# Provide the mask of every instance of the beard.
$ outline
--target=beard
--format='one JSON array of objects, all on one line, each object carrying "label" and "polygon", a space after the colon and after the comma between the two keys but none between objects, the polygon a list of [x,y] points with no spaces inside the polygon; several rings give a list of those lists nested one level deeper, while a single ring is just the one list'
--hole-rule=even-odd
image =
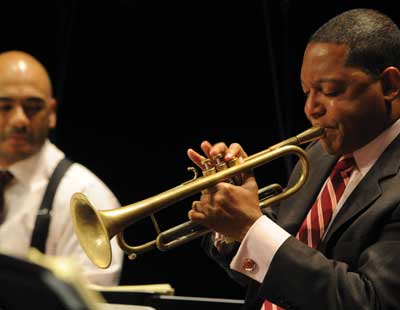
[{"label": "beard", "polygon": [[44,143],[48,135],[48,128],[42,128],[34,133],[29,131],[24,127],[22,128],[11,128],[0,133],[0,159],[4,162],[8,163],[9,165],[16,162],[27,158],[33,155],[38,152]]}]

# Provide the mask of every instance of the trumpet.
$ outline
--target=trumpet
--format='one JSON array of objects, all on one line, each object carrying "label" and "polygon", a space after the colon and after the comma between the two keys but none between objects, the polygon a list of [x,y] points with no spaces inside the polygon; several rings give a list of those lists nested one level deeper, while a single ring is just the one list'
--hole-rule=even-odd
[{"label": "trumpet", "polygon": [[[284,189],[278,184],[273,184],[259,190],[261,209],[288,197],[296,192],[304,185],[309,173],[309,163],[305,151],[298,146],[318,139],[324,136],[324,129],[319,127],[312,127],[305,131],[246,158],[241,162],[235,159],[226,165],[218,160],[216,166],[223,167],[218,169],[206,166],[203,176],[199,177],[195,169],[191,167],[194,172],[194,178],[154,196],[116,209],[106,210],[97,210],[83,193],[76,193],[72,195],[70,203],[71,214],[74,230],[81,245],[87,255],[94,264],[101,268],[108,268],[111,262],[112,254],[110,240],[117,235],[118,246],[133,260],[139,254],[155,249],[166,251],[176,247],[209,233],[209,229],[191,221],[186,222],[161,232],[155,219],[154,213],[226,180],[232,180],[243,172],[251,170],[283,156],[291,154],[298,156],[302,171],[296,183],[292,187]],[[155,239],[141,245],[135,246],[127,245],[122,232],[132,224],[150,215],[158,235]]]}]

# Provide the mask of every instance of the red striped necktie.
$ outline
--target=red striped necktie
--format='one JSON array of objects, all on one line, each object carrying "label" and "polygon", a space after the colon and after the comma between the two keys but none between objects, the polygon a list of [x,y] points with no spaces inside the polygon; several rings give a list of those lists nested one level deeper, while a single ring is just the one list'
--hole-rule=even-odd
[{"label": "red striped necktie", "polygon": [[[339,200],[342,196],[351,174],[355,166],[355,162],[353,157],[348,158],[340,159],[334,167],[322,190],[321,191],[300,228],[296,236],[296,238],[302,241],[309,246],[316,249],[324,234]],[[278,310],[283,309],[273,304],[266,300],[262,306],[262,310]]]}]

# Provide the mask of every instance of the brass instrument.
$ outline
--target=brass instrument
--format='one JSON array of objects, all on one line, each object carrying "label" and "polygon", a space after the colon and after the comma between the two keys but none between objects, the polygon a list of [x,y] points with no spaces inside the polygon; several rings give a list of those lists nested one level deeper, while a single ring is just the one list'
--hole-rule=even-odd
[{"label": "brass instrument", "polygon": [[[281,186],[275,184],[260,190],[259,194],[267,192],[267,199],[260,199],[260,207],[266,207],[291,195],[299,190],[303,185],[308,177],[309,165],[305,152],[299,145],[321,138],[324,134],[324,128],[313,127],[295,136],[287,139],[264,150],[246,158],[240,163],[236,160],[221,169],[214,171],[212,166],[202,176],[197,178],[197,172],[193,179],[159,194],[143,200],[120,208],[108,210],[96,210],[83,193],[76,193],[72,196],[70,205],[75,232],[82,247],[94,264],[101,268],[107,268],[111,262],[112,255],[110,239],[117,235],[118,244],[128,255],[130,259],[134,259],[138,254],[157,248],[162,251],[168,250],[208,233],[209,229],[191,221],[176,226],[161,233],[153,214],[169,206],[215,185],[220,182],[232,179],[241,173],[261,166],[273,160],[289,154],[297,155],[302,168],[302,172],[296,184],[282,192]],[[158,234],[156,239],[138,246],[129,246],[123,238],[123,231],[131,225],[147,216],[151,217]],[[275,196],[274,192],[279,192]]]}]

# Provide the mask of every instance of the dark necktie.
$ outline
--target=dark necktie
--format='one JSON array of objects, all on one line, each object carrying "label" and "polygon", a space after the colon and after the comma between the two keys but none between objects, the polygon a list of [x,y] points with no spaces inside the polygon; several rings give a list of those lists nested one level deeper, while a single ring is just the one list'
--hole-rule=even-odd
[{"label": "dark necktie", "polygon": [[2,223],[5,218],[4,199],[4,191],[8,184],[9,184],[13,177],[11,173],[7,171],[0,171],[0,224]]},{"label": "dark necktie", "polygon": [[[355,162],[353,157],[339,160],[333,169],[328,179],[301,226],[296,236],[296,238],[313,248],[317,247],[324,234],[339,200],[342,196],[351,174],[355,166]],[[261,310],[280,310],[281,308],[265,300]]]}]

